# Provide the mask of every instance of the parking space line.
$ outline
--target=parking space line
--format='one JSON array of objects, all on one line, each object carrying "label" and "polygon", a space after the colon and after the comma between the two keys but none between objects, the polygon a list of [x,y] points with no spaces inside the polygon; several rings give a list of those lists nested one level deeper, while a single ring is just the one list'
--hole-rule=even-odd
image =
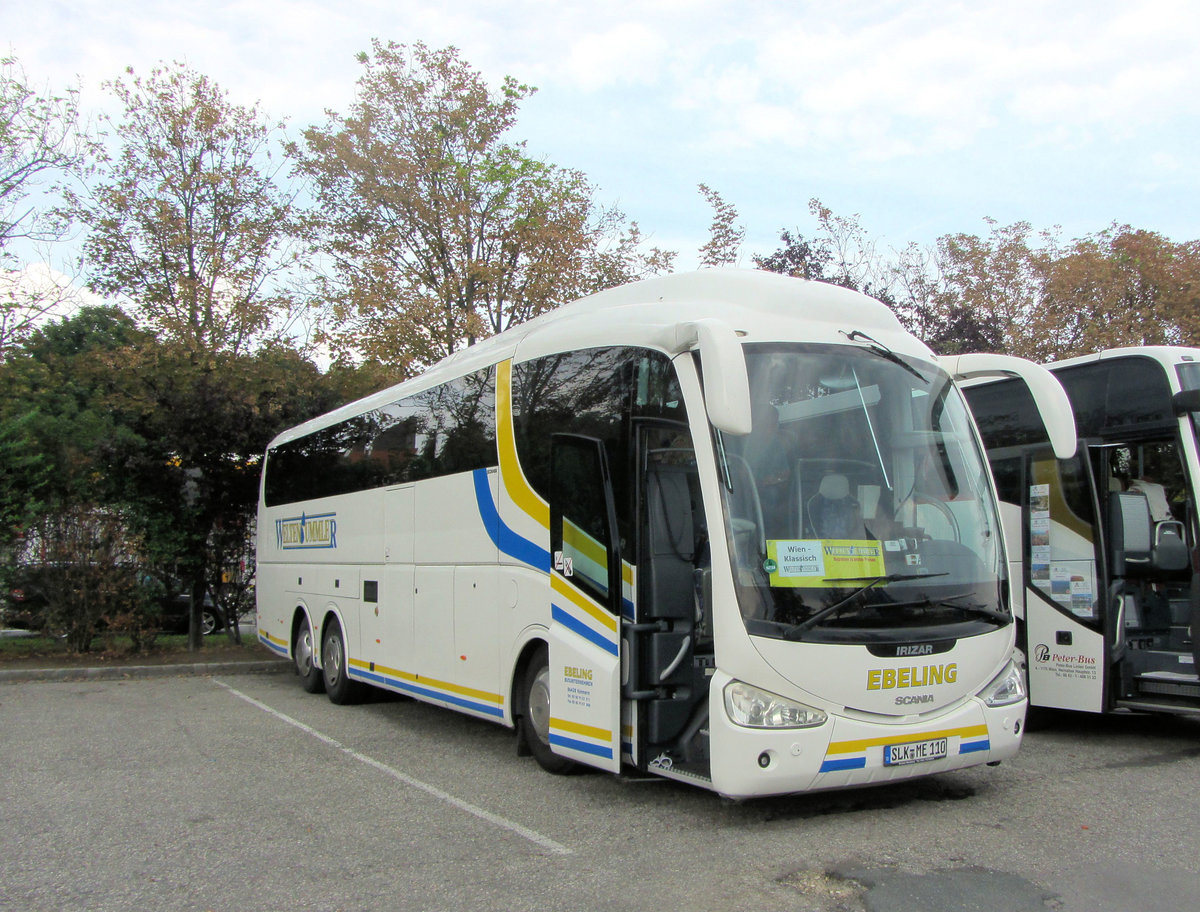
[{"label": "parking space line", "polygon": [[414,778],[382,762],[346,746],[335,739],[281,712],[219,680],[213,679],[214,683],[239,698],[274,717],[295,727],[352,758],[388,775],[406,785],[424,792],[435,798],[500,828],[522,837],[557,855],[571,855],[574,851],[535,831],[467,802],[423,781]]}]

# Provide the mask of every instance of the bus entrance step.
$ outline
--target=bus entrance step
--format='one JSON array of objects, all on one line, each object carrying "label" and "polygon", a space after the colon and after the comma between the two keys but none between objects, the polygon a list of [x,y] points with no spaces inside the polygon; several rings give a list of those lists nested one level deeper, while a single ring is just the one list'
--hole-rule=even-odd
[{"label": "bus entrance step", "polygon": [[1196,675],[1173,672],[1153,672],[1135,676],[1138,697],[1154,699],[1163,698],[1170,700],[1188,700],[1200,705],[1200,679]]},{"label": "bus entrance step", "polygon": [[1151,700],[1118,700],[1114,702],[1116,707],[1137,712],[1144,712],[1182,714],[1193,714],[1200,713],[1200,700],[1190,699],[1184,700],[1155,701]]}]

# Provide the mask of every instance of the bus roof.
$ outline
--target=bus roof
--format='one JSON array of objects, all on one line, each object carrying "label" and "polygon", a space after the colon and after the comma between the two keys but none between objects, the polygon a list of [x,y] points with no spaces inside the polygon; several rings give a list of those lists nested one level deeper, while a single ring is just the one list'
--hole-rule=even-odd
[{"label": "bus roof", "polygon": [[1046,368],[1052,371],[1069,367],[1126,357],[1147,357],[1157,361],[1164,366],[1170,367],[1180,362],[1200,361],[1200,348],[1177,346],[1131,346],[1108,349],[1093,353],[1046,364]]},{"label": "bus roof", "polygon": [[370,395],[284,432],[271,442],[273,446],[444,382],[511,358],[520,361],[568,350],[621,345],[640,346],[678,353],[675,331],[679,323],[711,318],[726,321],[744,341],[800,340],[846,344],[845,332],[862,330],[893,350],[934,361],[931,351],[903,328],[890,308],[872,297],[838,286],[749,269],[707,269],[656,277],[609,289],[558,307],[535,318],[450,355],[416,377]]}]

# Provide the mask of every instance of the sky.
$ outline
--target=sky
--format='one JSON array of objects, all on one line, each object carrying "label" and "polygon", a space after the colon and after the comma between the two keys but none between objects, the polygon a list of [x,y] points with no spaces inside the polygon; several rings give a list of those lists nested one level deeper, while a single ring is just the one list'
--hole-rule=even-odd
[{"label": "sky", "polygon": [[747,235],[742,265],[777,248],[780,229],[815,233],[808,203],[815,196],[838,216],[856,216],[868,234],[895,249],[955,232],[986,233],[988,217],[1002,224],[1028,220],[1037,230],[1059,227],[1067,240],[1119,223],[1163,233],[1177,242],[1200,237],[1200,4],[1187,0],[1140,0],[930,2],[926,0],[791,0],[610,0],[600,3],[565,0],[256,0],[69,0],[0,0],[0,53],[17,57],[32,84],[57,90],[78,81],[87,110],[113,105],[101,85],[130,67],[143,76],[158,62],[182,61],[214,80],[239,104],[256,104],[297,131],[351,105],[360,68],[354,57],[375,39],[455,48],[495,86],[508,74],[539,89],[523,106],[513,135],[534,157],[587,174],[601,202],[619,206],[659,246],[680,251],[679,267],[694,266],[713,214],[696,187],[704,182],[737,208]]}]

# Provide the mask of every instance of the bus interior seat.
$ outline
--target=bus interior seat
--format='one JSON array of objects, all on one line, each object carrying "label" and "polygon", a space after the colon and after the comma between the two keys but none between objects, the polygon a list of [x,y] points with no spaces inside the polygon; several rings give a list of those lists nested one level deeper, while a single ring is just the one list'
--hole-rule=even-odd
[{"label": "bus interior seat", "polygon": [[857,500],[850,496],[849,480],[844,474],[828,474],[822,478],[817,493],[810,498],[806,505],[808,524],[815,537],[822,539],[851,539],[861,537],[864,533],[861,508]]},{"label": "bus interior seat", "polygon": [[647,474],[646,490],[648,515],[649,583],[656,616],[667,618],[690,618],[693,612],[693,576],[696,540],[694,532],[692,501],[689,479],[691,471],[688,467],[658,463]]}]

